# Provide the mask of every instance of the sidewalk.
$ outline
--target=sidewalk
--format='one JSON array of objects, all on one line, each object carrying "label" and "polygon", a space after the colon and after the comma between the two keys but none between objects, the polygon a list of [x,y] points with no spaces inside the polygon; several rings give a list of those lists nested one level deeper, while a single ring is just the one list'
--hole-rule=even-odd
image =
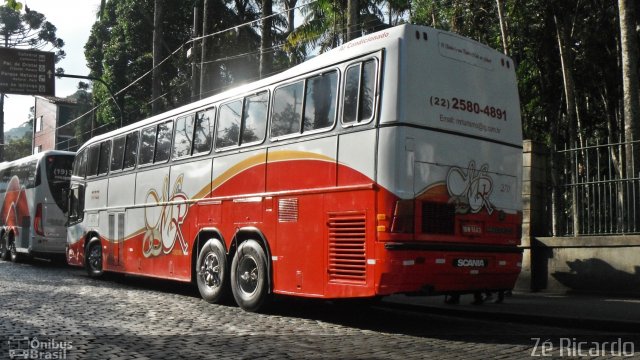
[{"label": "sidewalk", "polygon": [[396,295],[388,297],[383,300],[388,306],[410,306],[417,310],[437,314],[539,324],[545,325],[582,328],[616,332],[627,332],[636,333],[640,332],[640,298],[624,298],[593,295],[576,295],[541,293],[531,293],[515,292],[511,297],[507,296],[502,304],[496,304],[490,301],[486,302],[482,305],[472,305],[473,295],[462,295],[459,305],[450,305],[444,304],[444,296],[433,296],[409,297],[402,295]]}]

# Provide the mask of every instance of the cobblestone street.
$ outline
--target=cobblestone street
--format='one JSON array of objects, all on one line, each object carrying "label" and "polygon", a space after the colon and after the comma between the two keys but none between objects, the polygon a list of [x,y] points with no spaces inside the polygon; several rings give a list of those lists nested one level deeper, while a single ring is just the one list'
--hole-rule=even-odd
[{"label": "cobblestone street", "polygon": [[274,358],[341,358],[415,359],[428,357],[445,358],[485,359],[489,357],[520,358],[530,356],[535,344],[532,338],[583,337],[600,336],[597,332],[450,317],[379,307],[363,308],[350,304],[294,299],[277,299],[267,314],[248,313],[233,305],[211,305],[200,299],[190,285],[144,278],[111,276],[101,280],[92,280],[80,269],[34,261],[26,264],[0,263],[0,301],[3,305],[0,320],[0,357],[5,358],[11,349],[39,349],[41,357],[137,359],[142,358]]}]

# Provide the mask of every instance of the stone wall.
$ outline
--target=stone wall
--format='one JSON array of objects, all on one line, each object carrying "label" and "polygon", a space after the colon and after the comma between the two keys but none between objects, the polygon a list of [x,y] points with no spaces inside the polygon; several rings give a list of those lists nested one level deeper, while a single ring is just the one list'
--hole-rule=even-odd
[{"label": "stone wall", "polygon": [[543,145],[526,140],[523,144],[523,226],[522,230],[523,264],[521,275],[516,286],[518,290],[527,291],[603,293],[609,295],[623,295],[640,296],[640,235],[597,236],[551,237],[551,215],[550,204],[551,188],[549,158],[550,152]]}]

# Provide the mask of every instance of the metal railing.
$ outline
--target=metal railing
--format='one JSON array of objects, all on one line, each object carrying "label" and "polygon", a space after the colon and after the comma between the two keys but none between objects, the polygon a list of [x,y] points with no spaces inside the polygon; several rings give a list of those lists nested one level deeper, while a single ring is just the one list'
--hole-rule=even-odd
[{"label": "metal railing", "polygon": [[[625,156],[629,151],[634,154],[640,151],[640,141],[605,144],[594,143],[589,146],[588,142],[581,146],[577,144],[572,148],[566,147],[556,152],[558,164],[563,170],[558,188],[559,194],[559,208],[558,215],[563,219],[558,219],[560,235],[607,235],[640,233],[640,167],[633,165],[627,170]],[[632,154],[631,164],[636,160]]]}]

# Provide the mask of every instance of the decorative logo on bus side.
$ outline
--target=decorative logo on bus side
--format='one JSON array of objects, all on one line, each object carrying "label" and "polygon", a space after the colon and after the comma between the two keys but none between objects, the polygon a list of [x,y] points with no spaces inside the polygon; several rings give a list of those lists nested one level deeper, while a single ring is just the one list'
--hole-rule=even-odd
[{"label": "decorative logo on bus side", "polygon": [[472,159],[466,169],[455,167],[450,168],[447,177],[447,189],[449,194],[456,205],[456,211],[462,213],[468,212],[477,213],[484,207],[490,215],[494,210],[489,200],[491,194],[493,189],[493,182],[488,172],[489,168],[488,164],[481,165],[480,169],[476,169],[476,163]]},{"label": "decorative logo on bus side", "polygon": [[20,235],[19,228],[22,222],[22,219],[29,216],[29,208],[26,195],[26,190],[18,177],[14,174],[8,183],[5,190],[5,194],[2,206],[0,210],[0,217],[4,223],[5,226],[13,228],[16,239]]},{"label": "decorative logo on bus side", "polygon": [[144,257],[158,256],[162,254],[169,254],[174,248],[177,241],[180,245],[183,255],[188,255],[188,244],[183,235],[181,226],[188,212],[188,207],[186,203],[187,195],[182,191],[183,179],[183,173],[174,182],[171,195],[167,198],[165,198],[168,193],[169,187],[169,177],[165,176],[163,185],[162,198],[156,189],[151,189],[147,192],[145,204],[156,204],[156,206],[145,207],[145,225],[146,229],[143,240],[142,248]]}]

